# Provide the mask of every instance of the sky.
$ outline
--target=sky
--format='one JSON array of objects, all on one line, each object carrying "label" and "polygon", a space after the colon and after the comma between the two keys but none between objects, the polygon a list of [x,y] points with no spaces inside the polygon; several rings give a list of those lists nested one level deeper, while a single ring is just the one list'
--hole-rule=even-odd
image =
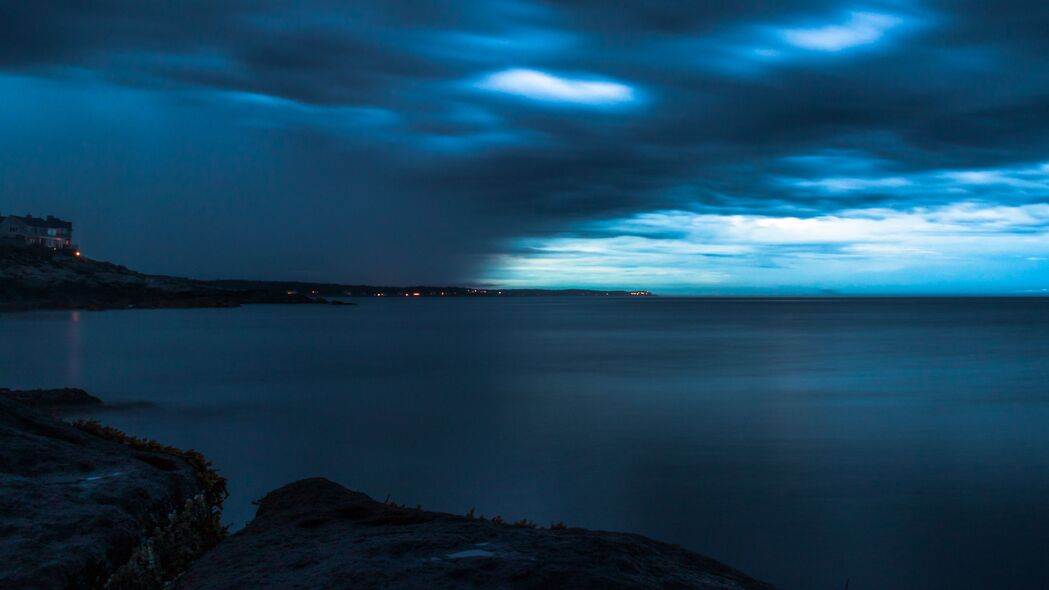
[{"label": "sky", "polygon": [[1027,1],[721,1],[694,2],[313,0],[294,2],[219,0],[173,2],[0,0],[0,214],[52,214],[71,220],[84,254],[151,272],[210,278],[266,278],[360,283],[622,288],[686,294],[1049,294],[1049,3]]}]

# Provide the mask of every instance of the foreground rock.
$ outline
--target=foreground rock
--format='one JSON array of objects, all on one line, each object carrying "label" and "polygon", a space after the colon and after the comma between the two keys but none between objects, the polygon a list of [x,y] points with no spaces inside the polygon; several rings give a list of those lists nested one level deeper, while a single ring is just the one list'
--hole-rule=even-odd
[{"label": "foreground rock", "polygon": [[730,590],[772,588],[718,562],[684,549],[635,535],[572,529],[537,529],[383,504],[324,479],[307,479],[283,487],[263,497],[253,522],[193,564],[179,583],[180,590],[256,589],[427,588],[688,588]]},{"label": "foreground rock", "polygon": [[224,490],[224,483],[214,478],[199,455],[180,456],[176,450],[125,437],[115,431],[88,422],[79,428],[52,418],[33,408],[0,396],[0,588],[159,588],[164,581],[173,578],[190,560],[222,538],[216,509]]},{"label": "foreground rock", "polygon": [[177,277],[143,274],[115,264],[43,250],[0,246],[0,311],[21,311],[37,309],[80,309],[93,310],[139,308],[233,307],[254,303],[287,304],[330,303],[342,304],[304,295],[269,289],[246,289],[230,288],[207,282]]},{"label": "foreground rock", "polygon": [[226,485],[199,455],[131,437],[93,422],[64,423],[40,411],[67,403],[99,402],[81,389],[19,391],[0,389],[0,588],[143,590],[180,589],[300,588],[319,589],[366,588],[687,588],[717,590],[772,590],[768,586],[718,562],[683,549],[636,535],[562,528],[538,529],[526,521],[512,525],[499,521],[432,512],[383,503],[324,479],[305,479],[280,488],[262,499],[255,519],[245,529],[224,541],[219,512]]}]

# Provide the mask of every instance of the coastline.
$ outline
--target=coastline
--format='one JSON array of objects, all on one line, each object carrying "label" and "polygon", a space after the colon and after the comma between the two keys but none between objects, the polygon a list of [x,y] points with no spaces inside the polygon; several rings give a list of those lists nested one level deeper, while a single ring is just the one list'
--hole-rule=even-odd
[{"label": "coastline", "polygon": [[354,305],[348,302],[334,301],[303,294],[251,288],[238,289],[186,278],[143,274],[117,264],[36,248],[18,248],[0,245],[0,312],[17,312],[39,310],[81,310],[94,311],[126,309],[203,308],[227,308],[250,304],[313,304]]},{"label": "coastline", "polygon": [[295,281],[199,280],[172,276],[143,274],[121,265],[39,248],[25,248],[0,245],[0,313],[40,310],[89,310],[196,308],[228,308],[251,304],[306,304],[357,305],[352,302],[333,298],[390,297],[398,298],[431,297],[603,297],[654,296],[650,291],[571,289],[506,289],[416,285],[399,287],[387,286],[351,285]]}]

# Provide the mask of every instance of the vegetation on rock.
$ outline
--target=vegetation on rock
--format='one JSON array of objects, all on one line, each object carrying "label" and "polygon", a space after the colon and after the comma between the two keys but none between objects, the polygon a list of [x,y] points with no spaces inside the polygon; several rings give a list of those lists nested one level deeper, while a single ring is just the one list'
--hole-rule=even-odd
[{"label": "vegetation on rock", "polygon": [[[221,524],[221,509],[228,492],[226,479],[218,474],[201,453],[193,450],[183,450],[151,440],[128,435],[118,429],[104,425],[94,420],[76,420],[74,426],[86,433],[127,446],[139,451],[172,455],[183,460],[192,467],[202,488],[201,493],[185,501],[183,506],[170,512],[132,553],[130,559],[110,576],[105,585],[106,590],[153,590],[171,587],[172,581],[197,557],[220,542],[227,534],[227,528]],[[140,459],[153,463],[157,462],[155,456],[142,455]]]}]

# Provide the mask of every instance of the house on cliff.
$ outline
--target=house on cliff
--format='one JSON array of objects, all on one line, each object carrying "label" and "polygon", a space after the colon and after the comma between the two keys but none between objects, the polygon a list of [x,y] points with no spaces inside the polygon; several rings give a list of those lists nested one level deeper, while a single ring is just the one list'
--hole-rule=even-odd
[{"label": "house on cliff", "polygon": [[75,246],[72,241],[72,223],[49,215],[45,218],[37,217],[28,214],[24,216],[0,216],[0,243],[4,243],[22,246],[36,246],[61,250],[75,250]]}]

